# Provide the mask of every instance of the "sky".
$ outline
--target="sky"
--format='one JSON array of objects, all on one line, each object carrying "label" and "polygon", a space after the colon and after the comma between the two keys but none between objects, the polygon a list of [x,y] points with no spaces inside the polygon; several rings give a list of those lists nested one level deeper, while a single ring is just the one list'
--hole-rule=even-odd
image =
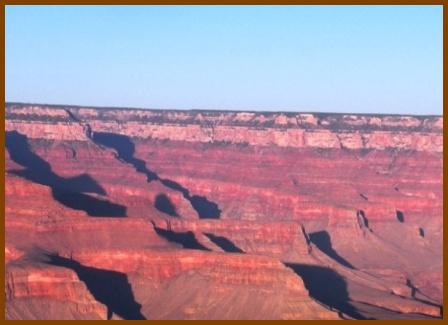
[{"label": "sky", "polygon": [[443,19],[442,6],[6,6],[5,65],[6,101],[35,103],[173,109],[201,109],[404,114],[442,115]]}]

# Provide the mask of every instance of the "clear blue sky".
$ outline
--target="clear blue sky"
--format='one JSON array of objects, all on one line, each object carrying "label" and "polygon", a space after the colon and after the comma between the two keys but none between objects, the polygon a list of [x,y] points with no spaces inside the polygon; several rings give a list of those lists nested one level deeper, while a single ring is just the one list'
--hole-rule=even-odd
[{"label": "clear blue sky", "polygon": [[371,113],[442,114],[442,6],[103,6],[6,6],[6,100],[36,103],[191,109],[272,110]]}]

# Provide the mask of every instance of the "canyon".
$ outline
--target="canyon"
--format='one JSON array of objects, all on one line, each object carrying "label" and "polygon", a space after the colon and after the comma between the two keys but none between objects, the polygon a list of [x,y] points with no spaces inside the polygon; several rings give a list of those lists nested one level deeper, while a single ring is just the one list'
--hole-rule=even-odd
[{"label": "canyon", "polygon": [[441,319],[443,311],[443,118],[439,116],[405,116],[399,115],[135,109],[11,103],[5,105],[5,319]]}]

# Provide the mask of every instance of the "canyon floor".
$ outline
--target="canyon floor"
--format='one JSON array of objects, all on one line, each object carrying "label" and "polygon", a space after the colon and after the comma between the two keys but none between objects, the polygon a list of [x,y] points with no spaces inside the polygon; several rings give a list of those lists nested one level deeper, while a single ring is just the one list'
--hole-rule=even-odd
[{"label": "canyon floor", "polygon": [[442,116],[356,115],[348,114],[149,110],[6,103],[5,174],[5,319],[442,319],[443,276],[442,157]]}]

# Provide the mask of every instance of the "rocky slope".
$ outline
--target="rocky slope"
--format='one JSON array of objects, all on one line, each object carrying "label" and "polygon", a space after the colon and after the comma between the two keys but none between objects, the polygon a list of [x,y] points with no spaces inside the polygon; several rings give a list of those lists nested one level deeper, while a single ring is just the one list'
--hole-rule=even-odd
[{"label": "rocky slope", "polygon": [[173,111],[40,105],[9,103],[6,107],[6,214],[5,273],[6,315],[7,319],[283,319],[386,318],[405,319],[442,317],[442,151],[442,117],[427,117],[335,114],[198,111]]}]

